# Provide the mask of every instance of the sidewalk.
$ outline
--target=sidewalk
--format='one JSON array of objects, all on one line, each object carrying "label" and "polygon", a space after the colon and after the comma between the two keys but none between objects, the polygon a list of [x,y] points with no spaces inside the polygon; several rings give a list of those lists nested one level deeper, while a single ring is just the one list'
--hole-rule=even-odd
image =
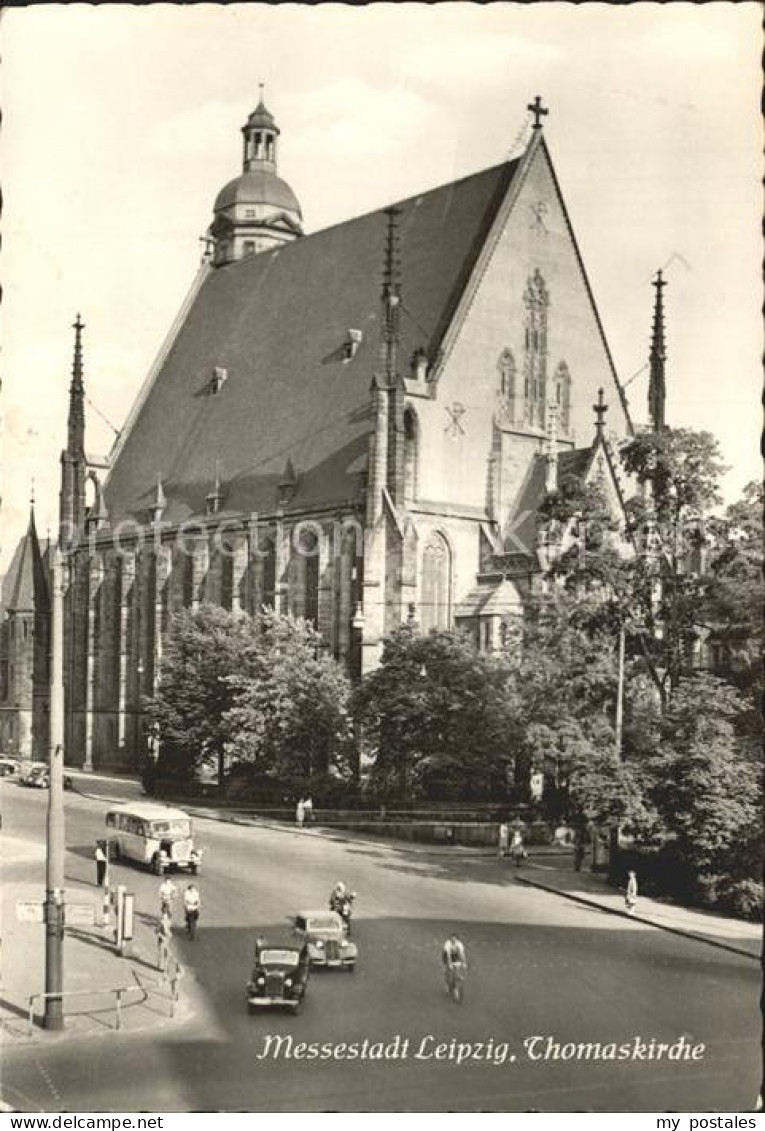
[{"label": "sidewalk", "polygon": [[665,899],[640,896],[634,914],[627,914],[623,892],[609,886],[605,878],[587,871],[575,872],[572,865],[567,868],[550,861],[539,861],[517,872],[514,877],[517,882],[544,890],[589,906],[739,954],[758,961],[762,952],[762,925],[728,917],[703,910],[687,908]]},{"label": "sidewalk", "polygon": [[[93,906],[95,925],[69,925],[64,940],[65,968],[64,998],[65,1030],[53,1033],[41,1028],[42,998],[35,1001],[35,1025],[30,1029],[28,1018],[30,995],[44,991],[45,930],[44,923],[19,920],[19,903],[38,904],[45,898],[41,884],[12,881],[4,876],[2,888],[2,949],[0,953],[0,1040],[4,1045],[87,1037],[104,1037],[112,1033],[127,1033],[184,1023],[193,1013],[194,979],[190,971],[181,976],[179,1001],[174,1002],[169,984],[157,970],[154,917],[138,913],[130,953],[121,958],[113,945],[113,914],[110,928],[101,927],[103,891],[97,887],[68,880],[66,893],[67,905]],[[17,837],[3,836],[3,868],[39,857],[40,845]],[[116,989],[122,989],[119,1019],[116,1007]]]},{"label": "sidewalk", "polygon": [[[423,855],[476,856],[499,859],[497,846],[442,844],[405,840],[399,837],[387,837],[369,832],[363,832],[341,826],[323,825],[319,822],[301,826],[285,821],[278,821],[234,810],[223,810],[185,805],[185,810],[196,820],[206,820],[252,827],[264,828],[290,835],[308,836],[348,843],[361,843],[403,851],[413,851]],[[571,857],[572,849],[553,845],[528,845],[528,851],[531,856]]]}]

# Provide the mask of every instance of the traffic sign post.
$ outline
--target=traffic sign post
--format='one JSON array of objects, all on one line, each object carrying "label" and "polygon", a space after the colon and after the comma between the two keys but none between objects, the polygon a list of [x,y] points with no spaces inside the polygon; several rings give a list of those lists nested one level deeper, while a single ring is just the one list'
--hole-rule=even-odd
[{"label": "traffic sign post", "polygon": [[67,903],[65,913],[65,922],[66,926],[94,926],[95,922],[95,907],[91,904],[77,904]]},{"label": "traffic sign post", "polygon": [[31,923],[44,923],[44,906],[43,902],[16,901],[16,913],[17,921]]}]

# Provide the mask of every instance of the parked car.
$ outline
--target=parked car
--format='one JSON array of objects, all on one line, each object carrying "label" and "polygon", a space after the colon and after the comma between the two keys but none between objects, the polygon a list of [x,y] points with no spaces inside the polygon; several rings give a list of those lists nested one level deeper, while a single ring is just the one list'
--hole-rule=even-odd
[{"label": "parked car", "polygon": [[18,761],[10,758],[2,757],[0,760],[0,777],[11,776],[17,774],[20,765]]},{"label": "parked car", "polygon": [[267,940],[262,938],[257,941],[251,976],[246,988],[248,1011],[254,1013],[263,1008],[279,1006],[289,1009],[295,1014],[299,1013],[303,1006],[310,970],[308,949],[305,943],[294,938]]},{"label": "parked car", "polygon": [[[35,788],[47,789],[50,785],[50,776],[49,767],[44,764],[33,766],[20,780],[22,784]],[[68,790],[73,788],[73,781],[70,775],[63,775],[63,789]]]},{"label": "parked car", "polygon": [[351,973],[355,970],[358,953],[357,945],[347,937],[343,921],[338,913],[322,909],[299,912],[295,918],[294,931],[295,937],[306,944],[311,967],[334,968],[343,969]]},{"label": "parked car", "polygon": [[42,775],[47,775],[48,771],[47,763],[37,762],[35,763],[28,763],[20,768],[18,779],[19,784],[36,788],[47,788],[47,783],[46,779],[40,780]]}]

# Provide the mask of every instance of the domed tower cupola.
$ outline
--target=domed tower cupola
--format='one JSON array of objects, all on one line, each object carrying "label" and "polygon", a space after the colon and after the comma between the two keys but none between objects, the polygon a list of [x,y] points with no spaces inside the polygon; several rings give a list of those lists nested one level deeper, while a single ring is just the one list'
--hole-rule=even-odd
[{"label": "domed tower cupola", "polygon": [[242,128],[243,140],[243,169],[241,174],[224,186],[217,196],[214,206],[214,220],[208,232],[214,246],[213,261],[216,267],[291,241],[302,234],[302,214],[298,200],[289,185],[277,175],[277,142],[280,132],[273,117],[264,104],[261,85],[261,99]]}]

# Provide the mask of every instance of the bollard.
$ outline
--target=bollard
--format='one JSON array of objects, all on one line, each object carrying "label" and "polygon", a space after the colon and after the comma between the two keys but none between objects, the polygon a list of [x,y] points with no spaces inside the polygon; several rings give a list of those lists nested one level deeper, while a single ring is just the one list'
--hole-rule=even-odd
[{"label": "bollard", "polygon": [[116,1009],[115,1028],[118,1032],[121,1028],[121,1003],[122,991],[117,989],[116,994]]}]

